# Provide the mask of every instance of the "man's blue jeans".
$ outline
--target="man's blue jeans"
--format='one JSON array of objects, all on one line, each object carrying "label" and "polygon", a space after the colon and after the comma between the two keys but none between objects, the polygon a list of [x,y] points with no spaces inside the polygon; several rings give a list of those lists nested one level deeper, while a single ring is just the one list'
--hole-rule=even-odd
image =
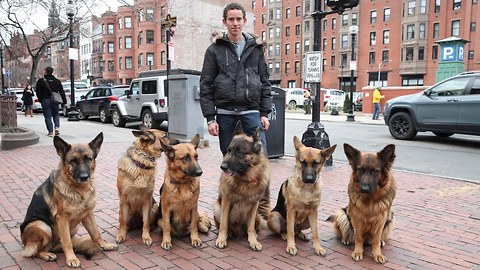
[{"label": "man's blue jeans", "polygon": [[374,111],[372,119],[378,119],[379,117],[380,110],[381,108],[380,103],[374,103]]},{"label": "man's blue jeans", "polygon": [[[59,110],[59,105],[58,103],[54,103],[48,98],[46,99],[42,99],[41,101],[42,109],[45,121],[45,122],[48,132],[53,132],[54,127],[59,129],[60,125]],[[53,119],[53,125],[52,122],[52,117]]]},{"label": "man's blue jeans", "polygon": [[216,120],[219,126],[219,138],[220,148],[223,155],[226,155],[228,147],[234,135],[235,131],[235,127],[238,120],[241,120],[243,132],[247,134],[248,136],[252,136],[256,131],[257,127],[261,127],[261,139],[263,147],[264,154],[268,156],[266,148],[266,138],[265,133],[260,121],[260,113],[250,113],[242,115],[234,115],[218,114]]}]

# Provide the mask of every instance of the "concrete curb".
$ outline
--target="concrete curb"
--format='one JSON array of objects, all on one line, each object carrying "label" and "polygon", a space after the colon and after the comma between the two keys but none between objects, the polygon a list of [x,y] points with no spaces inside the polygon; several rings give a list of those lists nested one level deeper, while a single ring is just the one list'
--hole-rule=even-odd
[{"label": "concrete curb", "polygon": [[1,147],[0,150],[10,150],[21,147],[29,146],[35,144],[39,142],[39,136],[34,132],[28,129],[21,127],[17,127],[16,129],[21,132],[13,133],[1,133],[1,139],[0,143]]}]

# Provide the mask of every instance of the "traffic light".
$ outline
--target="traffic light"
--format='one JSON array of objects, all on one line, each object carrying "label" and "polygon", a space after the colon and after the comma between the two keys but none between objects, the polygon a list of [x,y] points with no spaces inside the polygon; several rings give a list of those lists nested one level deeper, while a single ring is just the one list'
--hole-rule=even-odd
[{"label": "traffic light", "polygon": [[360,0],[327,0],[327,6],[331,8],[332,10],[337,11],[340,15],[346,9],[350,9],[355,7],[358,6]]}]

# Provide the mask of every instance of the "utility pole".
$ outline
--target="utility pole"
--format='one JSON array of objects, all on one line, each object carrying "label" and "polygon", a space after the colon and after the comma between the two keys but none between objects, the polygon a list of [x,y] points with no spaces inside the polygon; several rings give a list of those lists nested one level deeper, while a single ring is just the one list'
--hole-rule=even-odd
[{"label": "utility pole", "polygon": [[2,95],[5,88],[4,79],[4,75],[3,56],[3,44],[0,44],[0,64],[1,80],[1,91]]}]

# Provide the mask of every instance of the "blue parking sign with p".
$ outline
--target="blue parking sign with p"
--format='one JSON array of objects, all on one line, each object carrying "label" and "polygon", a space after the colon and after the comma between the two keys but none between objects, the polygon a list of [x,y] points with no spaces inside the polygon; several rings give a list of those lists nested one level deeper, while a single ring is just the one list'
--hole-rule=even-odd
[{"label": "blue parking sign with p", "polygon": [[455,61],[464,61],[464,48],[463,44],[458,44],[452,45],[454,44],[450,45],[443,45],[441,51],[441,60],[442,62]]},{"label": "blue parking sign with p", "polygon": [[12,77],[13,72],[11,71],[13,70],[7,70],[6,69],[5,74],[7,77]]}]

